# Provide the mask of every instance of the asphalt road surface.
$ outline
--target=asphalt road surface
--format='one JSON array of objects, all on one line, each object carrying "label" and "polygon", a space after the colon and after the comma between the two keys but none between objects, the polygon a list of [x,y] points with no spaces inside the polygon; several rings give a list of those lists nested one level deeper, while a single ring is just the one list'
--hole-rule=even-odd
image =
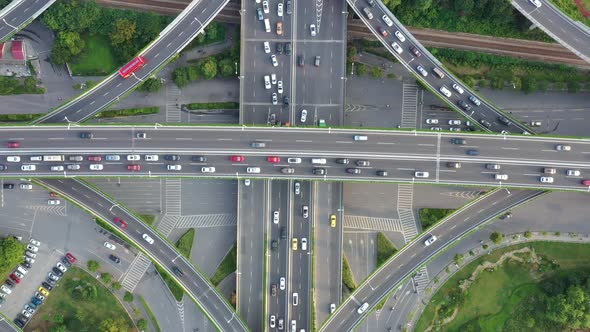
[{"label": "asphalt road surface", "polygon": [[[501,189],[479,200],[469,204],[446,221],[436,225],[426,233],[418,237],[417,241],[411,242],[399,252],[395,258],[390,260],[375,272],[358,287],[321,328],[319,331],[351,331],[382,299],[386,297],[417,269],[443,250],[469,232],[500,213],[534,197],[541,195],[542,191],[507,190]],[[423,243],[430,238],[435,235],[438,240],[427,246]],[[365,303],[369,305],[364,311],[360,311],[361,306]]]},{"label": "asphalt road surface", "polygon": [[46,9],[53,4],[56,0],[15,0],[12,2],[16,5],[9,10],[0,17],[0,41],[5,39],[19,30],[27,23],[31,21],[39,15]]}]

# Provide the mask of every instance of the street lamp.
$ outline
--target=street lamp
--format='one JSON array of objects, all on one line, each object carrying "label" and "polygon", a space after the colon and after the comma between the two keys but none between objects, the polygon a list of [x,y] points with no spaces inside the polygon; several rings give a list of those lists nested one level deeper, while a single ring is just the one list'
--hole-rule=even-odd
[{"label": "street lamp", "polygon": [[235,75],[239,74],[238,73],[237,69],[238,69],[237,65],[238,67],[238,63],[236,61],[235,63]]}]

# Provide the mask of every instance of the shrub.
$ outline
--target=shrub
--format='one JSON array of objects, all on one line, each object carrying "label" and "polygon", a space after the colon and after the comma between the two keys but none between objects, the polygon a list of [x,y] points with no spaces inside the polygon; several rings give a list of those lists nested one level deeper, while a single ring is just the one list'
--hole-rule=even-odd
[{"label": "shrub", "polygon": [[134,298],[133,294],[127,291],[126,291],[124,295],[123,300],[126,302],[132,302]]},{"label": "shrub", "polygon": [[493,243],[498,244],[504,241],[504,235],[496,231],[490,235],[490,239]]},{"label": "shrub", "polygon": [[524,233],[524,237],[527,238],[531,238],[532,236],[532,232],[530,231],[525,231]]},{"label": "shrub", "polygon": [[111,274],[104,272],[106,273],[101,273],[101,280],[106,284],[110,283],[112,278]]},{"label": "shrub", "polygon": [[98,262],[93,260],[89,260],[87,263],[87,267],[89,271],[93,272],[97,271],[100,267],[99,263]]}]

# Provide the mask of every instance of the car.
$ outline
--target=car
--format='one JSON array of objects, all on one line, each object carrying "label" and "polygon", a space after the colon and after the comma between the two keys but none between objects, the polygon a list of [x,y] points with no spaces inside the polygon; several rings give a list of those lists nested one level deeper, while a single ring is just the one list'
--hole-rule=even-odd
[{"label": "car", "polygon": [[279,223],[279,219],[280,213],[278,210],[275,210],[273,213],[273,222],[274,224],[278,224]]},{"label": "car", "polygon": [[246,172],[249,173],[259,173],[261,172],[261,168],[259,167],[247,167]]},{"label": "car", "polygon": [[66,253],[65,257],[67,260],[68,261],[72,264],[76,263],[77,260],[75,256],[74,256],[70,253]]},{"label": "car", "polygon": [[181,160],[181,156],[179,155],[164,155],[164,159],[170,161],[177,161]]},{"label": "car", "polygon": [[22,329],[23,327],[24,329],[25,322],[22,320],[18,318],[16,320],[15,318],[13,322],[18,326],[18,327]]},{"label": "car", "polygon": [[512,217],[512,213],[510,212],[508,212],[504,214],[499,217],[500,220],[503,220],[508,219]]},{"label": "car", "polygon": [[[145,161],[157,161],[159,160],[159,156],[157,155],[145,155],[144,157]],[[138,158],[137,160],[139,160]]]},{"label": "car", "polygon": [[3,171],[7,169],[7,166],[2,164],[0,164],[0,171]]},{"label": "car", "polygon": [[15,282],[17,284],[21,283],[20,282],[20,278],[19,278],[13,273],[9,275],[9,278]]},{"label": "car", "polygon": [[305,204],[302,208],[302,217],[307,219],[309,216],[309,207],[306,205]]},{"label": "car", "polygon": [[581,183],[582,185],[586,186],[590,186],[590,180],[582,180]]},{"label": "car", "polygon": [[277,8],[277,15],[280,17],[284,16],[283,15],[283,3],[278,3]]},{"label": "car", "polygon": [[280,163],[281,160],[280,157],[276,156],[268,156],[267,158],[267,162],[272,163]]},{"label": "car", "polygon": [[542,122],[540,121],[531,121],[530,124],[531,127],[540,127],[542,124]]},{"label": "car", "polygon": [[282,35],[283,33],[283,23],[284,22],[280,21],[276,23],[276,34],[278,35]]},{"label": "car", "polygon": [[403,49],[395,42],[391,44],[392,48],[399,54],[403,53]]},{"label": "car", "polygon": [[184,272],[179,268],[177,266],[173,266],[172,269],[173,273],[178,277],[180,277],[184,276]]},{"label": "car", "polygon": [[419,64],[416,68],[416,69],[423,77],[427,77],[428,76],[428,72],[420,65]]},{"label": "car", "polygon": [[295,251],[298,249],[298,240],[297,238],[293,238],[292,241],[292,250]]},{"label": "car", "polygon": [[109,242],[105,242],[103,243],[104,247],[105,247],[111,250],[115,250],[116,248],[116,246]]},{"label": "car", "polygon": [[441,131],[442,129],[442,127],[431,127],[430,130],[435,131]]},{"label": "car", "polygon": [[361,167],[366,167],[370,166],[370,161],[366,160],[358,160],[354,163],[358,166]]},{"label": "car", "polygon": [[39,247],[41,243],[37,240],[33,238],[32,238],[28,241],[33,245]]},{"label": "car", "polygon": [[49,292],[45,289],[43,287],[39,287],[38,291],[35,291],[34,295],[38,298],[42,300],[42,301],[46,299],[49,294]]},{"label": "car", "polygon": [[53,267],[52,269],[53,273],[59,277],[62,277],[64,273],[59,269],[57,267]]},{"label": "car", "polygon": [[264,19],[264,15],[262,9],[263,8],[258,8],[256,9],[257,13],[257,17],[259,21],[263,21]]},{"label": "car", "polygon": [[192,161],[201,162],[206,162],[207,160],[208,159],[204,156],[192,156]]},{"label": "car", "polygon": [[377,176],[381,176],[383,177],[388,176],[388,172],[384,170],[378,170],[376,173]]},{"label": "car", "polygon": [[268,54],[269,53],[271,52],[270,47],[270,45],[268,41],[266,41],[263,43],[264,51],[264,52]]},{"label": "car", "polygon": [[265,0],[262,3],[262,7],[265,14],[268,14],[269,12],[269,7],[268,2],[269,1]]},{"label": "car", "polygon": [[295,182],[294,185],[294,191],[295,195],[299,195],[300,193],[300,182]]},{"label": "car", "polygon": [[56,265],[56,267],[60,270],[65,273],[67,271],[67,267],[62,264],[63,263],[59,262]]},{"label": "car", "polygon": [[491,123],[486,120],[482,119],[481,118],[480,123],[481,125],[487,128],[490,128],[491,127]]},{"label": "car", "polygon": [[276,296],[277,292],[277,286],[276,284],[272,284],[271,287],[271,296]]},{"label": "car", "polygon": [[16,284],[13,280],[9,279],[7,279],[6,278],[5,283],[10,289],[13,289],[16,285]]},{"label": "car", "polygon": [[498,170],[502,167],[501,166],[500,164],[491,164],[489,163],[485,165],[485,168],[494,170]]},{"label": "car", "polygon": [[202,173],[215,173],[216,170],[215,167],[202,167],[201,170]]},{"label": "car", "polygon": [[350,160],[347,158],[338,158],[334,160],[336,162],[334,163],[345,165],[349,164]]},{"label": "car", "polygon": [[433,235],[432,235],[424,241],[424,245],[427,246],[431,245],[431,244],[437,240],[437,237]]},{"label": "car", "polygon": [[446,167],[458,169],[462,166],[460,162],[449,162],[446,165],[448,166]]},{"label": "car", "polygon": [[20,156],[8,156],[6,157],[7,161],[8,162],[20,162],[21,159]]},{"label": "car", "polygon": [[28,244],[26,248],[28,250],[35,253],[38,252],[39,249],[37,249],[39,248],[31,244]]},{"label": "car", "polygon": [[68,164],[67,166],[66,164],[66,169],[71,170],[79,170],[81,169],[81,165],[79,164]]},{"label": "car", "polygon": [[303,109],[301,112],[300,117],[300,121],[301,123],[305,123],[307,118],[307,110]]},{"label": "car", "polygon": [[5,286],[4,284],[0,286],[0,290],[6,294],[11,294],[12,290],[6,285]]},{"label": "car", "polygon": [[410,45],[410,50],[416,57],[420,57],[421,56],[421,52],[418,49],[418,48],[412,45],[411,47]]},{"label": "car", "polygon": [[279,284],[279,286],[280,290],[285,290],[286,281],[285,277],[280,277]]},{"label": "car", "polygon": [[19,148],[20,146],[20,142],[8,142],[7,145],[8,148]]},{"label": "car", "polygon": [[394,34],[400,42],[405,42],[406,39],[404,35],[398,30],[394,32]]},{"label": "car", "polygon": [[64,171],[64,166],[62,165],[53,165],[55,166],[51,166],[50,169],[52,171]]},{"label": "car", "polygon": [[32,258],[36,258],[36,254],[28,250],[26,252],[25,250],[25,255],[28,257]]},{"label": "car", "polygon": [[552,168],[546,167],[547,168],[543,168],[543,170],[542,170],[544,174],[555,174],[557,173],[557,169],[556,168]]},{"label": "car", "polygon": [[54,281],[58,281],[59,279],[59,277],[53,273],[51,272],[48,273],[48,278]]},{"label": "car", "polygon": [[34,314],[36,311],[36,305],[31,305],[31,303],[27,303],[29,304],[25,304],[24,309],[25,310],[31,314]]},{"label": "car", "polygon": [[85,139],[90,139],[94,138],[94,134],[91,132],[81,132],[79,135],[80,138]]},{"label": "car", "polygon": [[[272,65],[275,67],[279,66],[278,65],[278,63],[276,55],[274,55],[274,54],[270,56]],[[276,84],[276,77],[275,79],[273,84]]]},{"label": "car", "polygon": [[461,125],[462,121],[461,123],[461,120],[452,119],[448,121],[448,124],[451,125]]},{"label": "car", "polygon": [[475,156],[479,155],[479,151],[475,149],[470,149],[466,151],[466,154],[471,156]]},{"label": "car", "polygon": [[506,174],[495,174],[494,176],[495,180],[505,181],[508,180],[508,175]]},{"label": "car", "polygon": [[530,4],[531,2],[535,7],[539,8],[543,5],[542,4],[539,0],[529,0]]},{"label": "car", "polygon": [[90,164],[89,167],[90,170],[98,171],[103,170],[103,165],[101,164]]},{"label": "car", "polygon": [[439,122],[439,120],[437,119],[426,119],[426,124],[438,124]]},{"label": "car", "polygon": [[368,7],[366,7],[362,9],[363,12],[367,18],[367,19],[371,20],[373,17],[373,15],[371,11]]},{"label": "car", "polygon": [[167,165],[167,170],[170,171],[180,171],[182,170],[182,166],[178,164],[174,165]]},{"label": "car", "polygon": [[461,131],[461,128],[457,127],[453,127],[449,128],[450,131],[454,131],[457,132]]},{"label": "car", "polygon": [[289,105],[290,101],[289,97],[288,96],[284,96],[283,99],[283,104],[287,106]]},{"label": "car", "polygon": [[286,3],[286,13],[290,15],[292,14],[292,4],[291,0],[288,0]]},{"label": "car", "polygon": [[275,328],[276,326],[276,316],[274,315],[270,315],[270,328]]},{"label": "car", "polygon": [[281,173],[286,174],[293,174],[295,173],[295,169],[291,167],[285,167],[281,168]]},{"label": "car", "polygon": [[27,164],[23,165],[21,167],[22,172],[23,171],[35,171],[36,169],[36,165],[32,165]]},{"label": "car", "polygon": [[42,304],[44,302],[39,299],[35,297],[32,297],[31,300],[32,303],[38,306]]},{"label": "car", "polygon": [[[84,157],[82,156],[69,156],[68,159],[70,161],[75,161],[80,162],[84,160]],[[40,161],[43,159],[39,160]]]},{"label": "car", "polygon": [[147,139],[147,133],[143,132],[137,132],[135,136],[137,140],[138,139]]},{"label": "car", "polygon": [[21,313],[21,314],[27,318],[27,319],[32,317],[32,313],[24,309],[23,309]]},{"label": "car", "polygon": [[138,164],[131,164],[127,166],[127,169],[130,171],[139,171],[141,170],[141,166]]},{"label": "car", "polygon": [[280,94],[284,93],[283,92],[283,82],[284,81],[281,80],[277,81],[277,92]]},{"label": "car", "polygon": [[45,280],[44,282],[43,280],[42,285],[46,290],[51,291],[53,290],[53,286],[47,282]]},{"label": "car", "polygon": [[245,179],[244,181],[244,185],[246,186],[250,186],[251,182],[251,180],[249,179]]},{"label": "car", "polygon": [[385,29],[381,27],[378,27],[378,31],[383,37],[387,37],[389,34],[389,32]]},{"label": "car", "polygon": [[347,173],[352,174],[361,174],[361,169],[357,168],[347,168],[346,171]]},{"label": "car", "polygon": [[29,269],[33,266],[29,263],[30,262],[25,261],[24,261],[20,264]]},{"label": "car", "polygon": [[89,161],[101,161],[102,159],[102,157],[100,156],[88,156],[87,159]]},{"label": "car", "polygon": [[558,151],[571,151],[572,149],[573,148],[569,145],[565,145],[559,144],[560,145],[556,145],[555,148]]},{"label": "car", "polygon": [[298,294],[297,292],[293,292],[292,297],[292,302],[293,306],[297,306],[298,304]]},{"label": "car", "polygon": [[498,119],[498,121],[507,126],[509,126],[513,123],[510,120],[503,116],[499,116]]},{"label": "car", "polygon": [[271,84],[270,77],[269,75],[265,75],[264,77],[265,89],[271,89]]},{"label": "car", "polygon": [[457,103],[460,107],[467,111],[471,111],[472,110],[472,106],[468,104],[468,103],[463,100],[458,100]]},{"label": "car", "polygon": [[366,0],[367,4],[369,4],[369,6],[374,7],[376,6],[376,4],[374,0]]},{"label": "car", "polygon": [[539,179],[541,183],[552,183],[554,182],[554,178],[553,177],[549,177],[541,176]]},{"label": "car", "polygon": [[468,98],[474,105],[479,106],[481,105],[481,101],[474,96],[472,95],[471,94]]},{"label": "car", "polygon": [[369,306],[370,305],[366,302],[365,302],[357,309],[357,313],[360,314],[364,313]]},{"label": "car", "polygon": [[234,155],[229,157],[229,160],[233,162],[243,162],[245,160],[244,156],[238,155]]},{"label": "car", "polygon": [[314,168],[312,171],[313,174],[318,175],[326,175],[327,172],[325,168]]},{"label": "car", "polygon": [[566,171],[566,175],[569,176],[580,176],[581,174],[582,173],[578,170],[573,169],[569,169]]},{"label": "car", "polygon": [[277,93],[272,93],[271,98],[272,96],[272,103],[273,105],[277,105],[278,104],[278,100]]},{"label": "car", "polygon": [[415,177],[420,178],[428,178],[429,176],[429,172],[421,171],[416,171],[414,175]]},{"label": "car", "polygon": [[32,264],[36,261],[33,258],[26,256],[25,255],[24,259],[26,263]]},{"label": "car", "polygon": [[151,238],[148,234],[144,233],[142,236],[143,239],[150,244],[153,244],[154,242],[153,238]]},{"label": "car", "polygon": [[287,158],[287,160],[288,163],[296,164],[300,164],[302,161],[302,159],[297,157],[291,157]]},{"label": "car", "polygon": [[119,155],[106,155],[105,158],[105,160],[110,161],[119,161],[121,159]]},{"label": "car", "polygon": [[110,260],[117,264],[120,264],[121,261],[120,258],[112,254],[110,254],[109,257]]},{"label": "car", "polygon": [[393,23],[391,19],[391,18],[386,15],[383,15],[382,18],[386,25],[390,27],[394,24]]},{"label": "car", "polygon": [[331,214],[330,217],[330,225],[332,228],[336,227],[337,218],[335,214]]},{"label": "car", "polygon": [[315,37],[317,33],[316,29],[316,25],[315,24],[311,24],[309,28],[310,28],[310,35],[313,37]]},{"label": "car", "polygon": [[463,94],[464,93],[464,89],[459,85],[455,83],[452,86],[452,88],[460,94]]},{"label": "car", "polygon": [[63,263],[66,267],[70,268],[72,264],[64,255],[61,259],[61,263]]},{"label": "car", "polygon": [[443,85],[439,89],[440,92],[448,98],[451,97],[452,93],[449,91],[447,87]]}]

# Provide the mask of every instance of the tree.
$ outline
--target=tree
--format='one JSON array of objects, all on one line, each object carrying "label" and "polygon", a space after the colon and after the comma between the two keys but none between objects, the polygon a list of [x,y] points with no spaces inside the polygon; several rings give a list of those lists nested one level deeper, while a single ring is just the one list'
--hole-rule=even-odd
[{"label": "tree", "polygon": [[121,283],[117,281],[113,282],[111,286],[113,290],[120,290],[122,287]]},{"label": "tree", "polygon": [[453,7],[454,5],[454,9],[459,15],[463,16],[468,15],[472,12],[474,5],[474,0],[454,0]]},{"label": "tree", "polygon": [[103,320],[100,324],[100,328],[98,329],[102,332],[126,332],[129,327],[128,326],[124,318],[120,317],[122,318],[114,319],[109,319]]},{"label": "tree", "polygon": [[128,44],[130,40],[131,40],[135,37],[136,27],[136,23],[125,18],[117,19],[113,25],[113,29],[110,35],[111,41],[114,47],[115,46],[123,44]]},{"label": "tree", "polygon": [[98,270],[100,266],[98,262],[93,260],[89,260],[87,263],[87,267],[89,271],[94,272]]},{"label": "tree", "polygon": [[230,59],[224,59],[220,61],[219,62],[218,66],[220,71],[220,75],[223,77],[231,77],[235,75],[235,73],[236,67],[234,62]]},{"label": "tree", "polygon": [[367,70],[365,65],[360,63],[355,63],[356,65],[356,73],[359,77],[360,76],[366,75]]},{"label": "tree", "polygon": [[179,87],[181,88],[189,84],[188,74],[187,68],[181,67],[180,68],[176,68],[173,72],[172,77],[173,82]]},{"label": "tree", "polygon": [[550,297],[547,302],[546,314],[548,319],[557,323],[558,323],[567,329],[577,329],[590,327],[590,299],[587,287],[582,287],[575,285],[568,288],[565,294],[559,294],[553,297]]},{"label": "tree", "polygon": [[123,300],[127,302],[132,302],[134,298],[133,294],[127,291],[124,295]]},{"label": "tree", "polygon": [[371,70],[371,76],[374,78],[382,78],[384,74],[383,70],[381,68],[377,67],[372,67]]},{"label": "tree", "polygon": [[532,232],[530,231],[525,231],[524,233],[524,237],[527,238],[531,238],[532,236]]},{"label": "tree", "polygon": [[150,78],[146,80],[142,83],[138,89],[138,90],[146,92],[153,93],[160,91],[162,87],[162,83],[160,79],[154,77],[150,77]]},{"label": "tree", "polygon": [[56,324],[63,324],[64,320],[64,318],[62,314],[56,313],[53,318],[53,322]]},{"label": "tree", "polygon": [[10,236],[0,240],[0,271],[5,271],[6,273],[9,269],[13,269],[22,259],[24,252],[24,246],[15,238]]},{"label": "tree", "polygon": [[504,235],[496,231],[490,235],[490,239],[493,243],[498,244],[504,241]]},{"label": "tree", "polygon": [[537,82],[535,78],[530,76],[526,76],[522,78],[522,89],[525,94],[528,94],[536,90],[537,88]]},{"label": "tree", "polygon": [[110,283],[110,282],[112,278],[111,274],[104,272],[106,273],[101,273],[101,277],[102,281],[106,284]]},{"label": "tree", "polygon": [[580,87],[580,83],[575,79],[571,79],[567,81],[568,91],[568,92],[573,93],[575,93],[579,91]]},{"label": "tree", "polygon": [[57,326],[53,326],[50,331],[53,332],[66,332],[67,330],[66,331],[66,326],[64,325],[55,325]]},{"label": "tree", "polygon": [[217,60],[213,57],[209,57],[202,63],[201,68],[201,75],[202,75],[204,79],[208,80],[214,78],[217,74]]},{"label": "tree", "polygon": [[138,320],[136,324],[139,330],[146,330],[148,326],[148,322],[144,319],[142,318]]}]

